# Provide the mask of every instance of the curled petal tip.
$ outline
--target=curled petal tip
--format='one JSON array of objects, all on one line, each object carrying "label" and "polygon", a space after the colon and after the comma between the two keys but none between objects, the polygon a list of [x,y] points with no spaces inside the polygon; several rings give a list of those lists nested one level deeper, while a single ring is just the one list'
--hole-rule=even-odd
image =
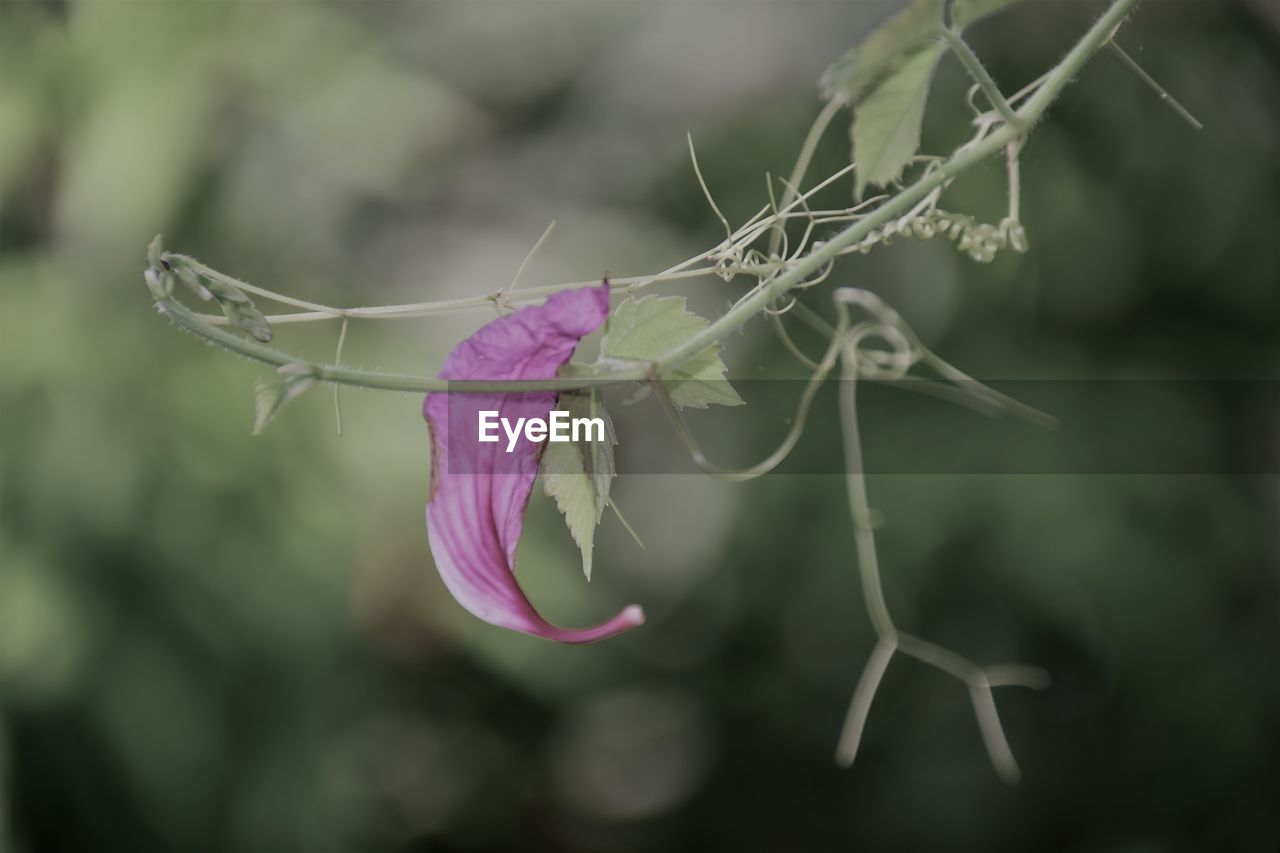
[{"label": "curled petal tip", "polygon": [[626,607],[611,619],[597,626],[584,629],[563,629],[548,625],[545,630],[534,630],[529,632],[557,641],[567,643],[588,643],[612,637],[644,624],[645,616],[641,606],[632,604]]}]

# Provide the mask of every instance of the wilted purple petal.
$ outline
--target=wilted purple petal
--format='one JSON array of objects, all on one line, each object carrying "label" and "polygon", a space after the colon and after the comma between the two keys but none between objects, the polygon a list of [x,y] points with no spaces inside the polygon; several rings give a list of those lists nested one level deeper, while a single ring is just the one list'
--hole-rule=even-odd
[{"label": "wilted purple petal", "polygon": [[[427,395],[423,412],[432,433],[432,489],[426,512],[430,548],[444,583],[465,610],[492,624],[568,643],[587,642],[611,636],[644,622],[641,608],[632,604],[603,624],[580,630],[561,629],[545,621],[529,602],[514,577],[515,557],[523,525],[523,516],[536,477],[541,446],[521,436],[510,454],[506,452],[506,438],[497,443],[479,443],[477,429],[479,411],[495,411],[514,424],[517,418],[547,418],[556,403],[556,393],[471,394],[438,392]],[[487,324],[461,343],[449,354],[438,377],[451,380],[527,380],[552,378],[572,354],[580,339],[601,325],[608,311],[608,284],[554,294],[542,305],[528,307]]]}]

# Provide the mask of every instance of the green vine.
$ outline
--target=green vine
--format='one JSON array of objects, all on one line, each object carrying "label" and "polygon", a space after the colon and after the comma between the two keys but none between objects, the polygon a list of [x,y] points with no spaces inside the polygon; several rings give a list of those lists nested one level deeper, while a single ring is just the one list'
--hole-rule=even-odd
[{"label": "green vine", "polygon": [[[834,327],[797,300],[798,293],[821,284],[841,256],[871,251],[896,239],[947,239],[972,260],[989,263],[1001,250],[1029,251],[1027,232],[1020,219],[1020,153],[1028,135],[1091,57],[1107,46],[1190,122],[1199,124],[1114,43],[1114,36],[1137,0],[1114,0],[1054,68],[1007,98],[960,34],[967,24],[1008,4],[1007,0],[916,0],[830,70],[824,82],[831,99],[817,115],[787,180],[767,180],[769,203],[736,230],[724,216],[698,166],[692,138],[688,142],[695,175],[726,236],[717,245],[658,274],[611,281],[612,288],[630,295],[654,285],[712,275],[730,281],[742,275],[755,282],[724,314],[709,323],[684,312],[682,300],[627,300],[626,311],[678,317],[689,331],[662,349],[613,351],[590,365],[575,365],[558,378],[532,381],[457,381],[363,370],[340,363],[351,321],[422,317],[533,302],[592,282],[575,282],[517,289],[528,257],[505,289],[477,297],[402,305],[337,308],[284,295],[228,276],[186,255],[167,252],[158,236],[149,248],[145,278],[160,314],[203,340],[277,368],[278,380],[260,385],[257,430],[283,405],[317,382],[413,393],[576,391],[624,383],[645,383],[653,389],[695,465],[713,477],[742,482],[775,470],[803,435],[812,401],[839,363],[846,487],[865,607],[877,638],[853,695],[836,756],[846,766],[858,753],[871,705],[888,665],[897,653],[921,661],[959,680],[969,692],[983,743],[1000,777],[1016,782],[1019,770],[999,721],[992,690],[1001,686],[1044,687],[1048,679],[1043,670],[1020,665],[980,666],[965,657],[900,629],[892,617],[882,585],[858,428],[857,390],[860,380],[904,383],[917,368],[929,368],[937,381],[909,383],[915,388],[989,412],[1013,414],[1045,425],[1053,419],[981,385],[925,348],[897,312],[868,291],[844,287],[833,291]],[[677,369],[701,363],[700,382],[724,372],[716,347],[725,336],[761,314],[767,316],[788,351],[811,371],[786,436],[768,457],[746,468],[724,468],[708,460],[684,418],[670,378]],[[975,112],[974,135],[945,158],[918,155],[920,122],[935,64],[950,49],[974,81],[968,100]],[[997,224],[940,208],[941,196],[960,175],[1002,153],[1007,161],[1008,211]],[[273,325],[326,320],[341,321],[334,363],[314,362],[273,346]],[[854,162],[802,192],[800,188],[821,138],[844,106],[853,108]],[[817,193],[853,171],[858,190],[875,183],[887,192],[845,208],[814,210],[809,204]],[[787,313],[814,328],[828,343],[817,360],[805,354],[786,330]],[[609,500],[606,489],[590,491],[594,513],[575,530],[589,571],[590,534]],[[202,301],[217,303],[222,315],[196,312],[176,297],[178,282]],[[266,316],[255,306],[253,296],[300,310]],[[786,227],[797,221],[806,225],[793,246]],[[598,468],[612,472],[612,446]],[[833,226],[840,230],[822,241],[814,235]],[[531,257],[552,232],[549,227],[530,252]],[[990,109],[974,104],[980,92]],[[342,415],[334,389],[339,433]],[[740,402],[735,394],[715,402]],[[598,406],[594,396],[581,404]]]}]

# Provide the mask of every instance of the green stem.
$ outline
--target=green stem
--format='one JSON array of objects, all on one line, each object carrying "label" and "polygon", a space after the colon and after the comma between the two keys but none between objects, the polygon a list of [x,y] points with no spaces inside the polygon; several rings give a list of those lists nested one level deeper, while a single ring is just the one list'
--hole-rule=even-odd
[{"label": "green stem", "polygon": [[[343,436],[343,423],[341,403],[341,384],[334,383],[333,394],[337,436]],[[349,318],[343,317],[334,358],[334,364],[340,366],[342,361],[342,355],[349,324]]]},{"label": "green stem", "polygon": [[903,214],[933,190],[996,153],[1022,134],[1022,127],[1032,126],[1096,51],[1100,49],[1138,0],[1116,0],[1050,73],[1042,86],[1018,111],[1019,125],[1005,124],[988,135],[980,143],[953,156],[937,169],[931,171],[868,215],[793,264],[789,269],[744,299],[702,331],[671,351],[657,363],[659,370],[680,364],[744,323],[783,293],[795,287],[836,258],[841,251],[858,242],[872,231]]},{"label": "green stem", "polygon": [[1006,154],[1007,166],[1008,217],[1014,224],[1020,221],[1021,182],[1020,177],[1020,164],[1021,140],[1009,143]]},{"label": "green stem", "polygon": [[[569,282],[500,292],[489,295],[415,303],[366,307],[342,308],[308,303],[236,280],[188,256],[175,253],[171,257],[179,258],[204,275],[224,280],[242,289],[270,300],[300,307],[310,307],[314,310],[284,314],[266,315],[265,319],[272,325],[299,323],[346,318],[370,320],[415,318],[491,308],[500,297],[504,305],[534,303],[560,291],[595,285],[598,281]],[[655,275],[609,279],[614,290],[638,289],[654,283],[694,278],[714,274],[715,267],[699,267],[686,270],[680,269]],[[200,314],[200,318],[215,326],[229,325],[222,315]]]},{"label": "green stem", "polygon": [[[837,747],[837,763],[846,767],[855,759],[871,706],[884,673],[895,652],[900,652],[954,677],[966,685],[987,753],[998,774],[1007,784],[1015,784],[1021,775],[1003,730],[991,690],[997,683],[1039,688],[1047,684],[1047,674],[1031,666],[997,667],[994,680],[990,671],[963,656],[937,644],[897,630],[883,593],[858,425],[856,389],[861,373],[859,366],[860,328],[866,329],[861,336],[880,335],[873,325],[863,324],[844,334],[840,410],[845,452],[846,482],[861,582],[868,615],[878,639],[856,687]],[[837,290],[837,309],[840,313],[842,330],[847,324],[845,301]],[[846,291],[845,298],[858,294]]]},{"label": "green stem", "polygon": [[840,409],[843,428],[846,465],[846,485],[865,602],[870,620],[878,636],[887,644],[896,648],[898,637],[884,595],[880,577],[872,516],[867,494],[857,415],[856,390],[858,377],[856,343],[844,352],[842,378],[840,386]]},{"label": "green stem", "polygon": [[[197,335],[237,353],[276,366],[299,363],[309,365],[319,380],[377,389],[419,393],[432,391],[479,392],[561,391],[639,381],[682,364],[758,314],[786,292],[802,284],[874,230],[903,215],[928,194],[998,152],[1032,126],[1096,51],[1104,45],[1138,0],[1116,0],[1054,68],[1034,95],[1017,111],[1018,124],[1004,123],[975,145],[963,149],[866,216],[790,265],[788,269],[755,289],[714,322],[648,365],[621,367],[614,365],[597,366],[594,374],[563,379],[522,381],[458,382],[404,375],[379,373],[308,362],[214,326],[169,297],[157,295],[158,306],[177,323]],[[337,315],[357,316],[350,309]],[[538,291],[531,289],[522,293],[527,297]]]},{"label": "green stem", "polygon": [[1113,39],[1108,42],[1108,46],[1118,58],[1150,88],[1156,93],[1160,100],[1166,103],[1185,121],[1193,128],[1197,130],[1203,130],[1203,124],[1186,108],[1179,102],[1152,77],[1125,51]]},{"label": "green stem", "polygon": [[605,386],[625,382],[644,381],[650,374],[644,366],[627,367],[584,377],[513,381],[457,381],[363,370],[331,364],[317,364],[278,350],[237,334],[225,328],[213,326],[205,322],[195,313],[171,297],[158,296],[156,302],[161,313],[182,328],[208,341],[240,355],[278,367],[289,365],[306,365],[317,380],[372,389],[414,393],[445,391],[468,393],[563,391]]},{"label": "green stem", "polygon": [[1022,127],[1022,120],[1012,108],[978,58],[964,41],[958,32],[944,27],[942,34],[947,43],[971,76],[1006,122],[1016,127]]},{"label": "green stem", "polygon": [[1044,84],[1017,112],[1030,125],[1041,116],[1047,107],[1074,78],[1092,55],[1102,48],[1110,39],[1136,4],[1138,0],[1116,0],[1094,24],[1086,34],[1050,72]]}]

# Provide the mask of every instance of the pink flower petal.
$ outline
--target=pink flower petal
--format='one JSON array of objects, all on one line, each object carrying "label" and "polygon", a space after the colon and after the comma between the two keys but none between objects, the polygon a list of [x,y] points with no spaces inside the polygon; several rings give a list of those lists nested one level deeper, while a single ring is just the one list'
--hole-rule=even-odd
[{"label": "pink flower petal", "polygon": [[[547,417],[557,401],[556,393],[477,394],[437,392],[425,397],[424,414],[432,433],[432,486],[426,514],[430,548],[445,585],[464,608],[491,624],[567,643],[589,642],[617,634],[644,622],[643,610],[633,604],[598,626],[576,630],[559,628],[546,621],[527,600],[514,575],[516,552],[523,526],[523,517],[536,477],[541,446],[522,437],[508,454],[505,434],[497,444],[478,441],[478,412],[495,411],[514,424],[517,418]],[[452,350],[438,376],[452,380],[519,380],[552,378],[573,353],[579,340],[602,324],[608,312],[608,284],[554,294],[542,305],[525,308],[487,324]]]}]

